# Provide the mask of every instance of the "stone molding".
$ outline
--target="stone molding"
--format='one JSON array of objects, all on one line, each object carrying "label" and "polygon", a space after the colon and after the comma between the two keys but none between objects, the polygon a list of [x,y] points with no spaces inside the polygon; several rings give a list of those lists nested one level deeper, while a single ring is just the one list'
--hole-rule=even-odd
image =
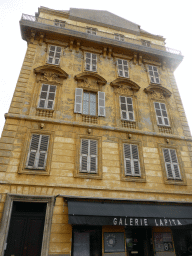
[{"label": "stone molding", "polygon": [[103,77],[96,73],[94,72],[86,71],[84,72],[79,74],[74,77],[74,78],[76,81],[85,83],[85,87],[86,87],[86,83],[88,83],[88,78],[94,78],[92,79],[96,80],[97,85],[101,85],[104,86],[107,82]]},{"label": "stone molding", "polygon": [[125,93],[128,90],[138,91],[140,88],[140,86],[134,82],[129,79],[130,78],[124,78],[120,77],[116,79],[109,84],[114,88],[118,89],[118,91],[120,90]]},{"label": "stone molding", "polygon": [[152,98],[155,98],[162,99],[171,97],[172,93],[166,88],[160,85],[150,85],[144,89],[145,93],[149,94],[149,96],[150,94]]}]

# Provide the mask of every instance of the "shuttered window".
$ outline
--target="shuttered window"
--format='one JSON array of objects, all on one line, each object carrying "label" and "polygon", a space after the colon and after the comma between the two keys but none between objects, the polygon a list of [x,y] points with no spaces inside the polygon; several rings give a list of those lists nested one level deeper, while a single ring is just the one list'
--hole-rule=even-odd
[{"label": "shuttered window", "polygon": [[48,59],[48,63],[58,65],[60,61],[61,53],[61,47],[57,46],[50,46]]},{"label": "shuttered window", "polygon": [[127,60],[118,59],[117,62],[118,69],[118,73],[120,77],[127,77],[127,78],[129,77],[128,68],[128,64]]},{"label": "shuttered window", "polygon": [[41,90],[38,106],[39,108],[48,109],[52,110],[54,107],[55,98],[56,90],[56,86],[53,85],[43,84]]},{"label": "shuttered window", "polygon": [[140,167],[139,159],[138,146],[134,144],[123,144],[124,156],[124,161],[125,175],[128,176],[141,176]]},{"label": "shuttered window", "polygon": [[133,106],[132,98],[130,97],[128,97],[120,96],[120,101],[121,115],[121,119],[123,120],[134,121],[134,117]]},{"label": "shuttered window", "polygon": [[148,67],[150,78],[151,83],[154,83],[159,84],[160,82],[160,80],[158,70],[156,66],[149,65]]},{"label": "shuttered window", "polygon": [[97,156],[98,155],[97,150],[97,142],[96,140],[82,139],[81,142],[81,148],[80,165],[80,172],[89,173],[97,173],[98,169]]},{"label": "shuttered window", "polygon": [[92,53],[85,53],[85,70],[90,71],[92,71],[96,72],[97,70],[97,55]]},{"label": "shuttered window", "polygon": [[89,115],[96,116],[97,114],[97,110],[96,112],[97,106],[97,97],[98,99],[98,116],[105,116],[105,94],[106,93],[98,91],[98,98],[96,93],[88,92],[82,90],[84,89],[80,88],[76,88],[75,97],[75,101],[74,112],[76,113],[80,113],[85,115]]},{"label": "shuttered window", "polygon": [[45,169],[46,163],[47,155],[49,140],[49,136],[47,135],[33,134],[31,140],[30,147],[28,155],[26,167],[32,169]]},{"label": "shuttered window", "polygon": [[155,102],[154,104],[156,115],[158,125],[162,125],[169,126],[169,121],[167,112],[166,107],[167,106],[163,103]]},{"label": "shuttered window", "polygon": [[175,149],[164,148],[163,150],[165,165],[167,174],[167,178],[170,179],[181,179],[181,176],[178,161]]}]

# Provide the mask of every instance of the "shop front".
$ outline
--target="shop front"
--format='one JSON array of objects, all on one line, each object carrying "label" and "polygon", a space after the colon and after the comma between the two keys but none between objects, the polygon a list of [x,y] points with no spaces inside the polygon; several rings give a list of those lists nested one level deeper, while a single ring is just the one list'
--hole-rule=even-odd
[{"label": "shop front", "polygon": [[169,204],[142,202],[121,202],[115,201],[111,202],[107,201],[80,201],[76,199],[69,199],[68,204],[69,224],[73,226],[72,249],[72,256],[98,256],[102,255],[113,256],[137,255],[146,256],[169,256],[192,255],[192,205],[176,204],[171,203]]}]

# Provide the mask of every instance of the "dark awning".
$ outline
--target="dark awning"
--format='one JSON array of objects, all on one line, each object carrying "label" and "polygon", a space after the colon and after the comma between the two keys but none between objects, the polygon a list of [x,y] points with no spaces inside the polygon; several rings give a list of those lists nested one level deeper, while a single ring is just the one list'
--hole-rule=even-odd
[{"label": "dark awning", "polygon": [[92,225],[113,225],[136,226],[180,226],[185,225],[192,224],[192,206],[178,205],[165,205],[155,204],[117,203],[97,202],[93,202],[77,201],[69,200],[68,203],[69,224]]}]

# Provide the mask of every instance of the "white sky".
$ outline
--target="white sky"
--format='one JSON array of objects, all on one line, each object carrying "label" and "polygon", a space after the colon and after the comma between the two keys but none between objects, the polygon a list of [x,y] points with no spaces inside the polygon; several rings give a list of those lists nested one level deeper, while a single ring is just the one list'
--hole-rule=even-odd
[{"label": "white sky", "polygon": [[191,96],[192,90],[192,81],[189,76],[192,71],[191,66],[190,59],[192,59],[192,44],[191,31],[192,21],[191,8],[192,0],[133,0],[120,0],[116,1],[102,0],[91,1],[85,0],[70,0],[66,1],[58,0],[50,1],[52,0],[0,0],[0,46],[1,52],[0,73],[0,133],[3,128],[4,122],[4,113],[7,113],[17,81],[27,47],[27,43],[21,39],[19,21],[21,18],[22,13],[33,15],[38,11],[38,7],[42,6],[57,10],[68,10],[71,8],[78,8],[102,10],[106,10],[126,19],[136,23],[143,29],[151,33],[164,36],[167,40],[166,46],[175,49],[180,50],[184,56],[184,60],[180,65],[175,72],[175,76],[187,117],[191,131],[192,131],[192,115],[191,111],[192,105],[192,100]]}]

